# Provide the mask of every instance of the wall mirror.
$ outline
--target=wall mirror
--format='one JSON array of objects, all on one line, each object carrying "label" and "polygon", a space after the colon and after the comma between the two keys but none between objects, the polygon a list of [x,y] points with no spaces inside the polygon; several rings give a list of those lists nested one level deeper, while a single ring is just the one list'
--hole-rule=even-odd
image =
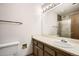
[{"label": "wall mirror", "polygon": [[79,23],[78,25],[79,21],[79,3],[46,3],[48,4],[43,4],[42,7],[42,12],[43,10],[42,15],[42,24],[41,22],[42,26],[42,30],[41,28],[42,34],[42,35],[51,36],[57,36],[71,38],[79,39],[79,32],[78,27],[79,29]]}]

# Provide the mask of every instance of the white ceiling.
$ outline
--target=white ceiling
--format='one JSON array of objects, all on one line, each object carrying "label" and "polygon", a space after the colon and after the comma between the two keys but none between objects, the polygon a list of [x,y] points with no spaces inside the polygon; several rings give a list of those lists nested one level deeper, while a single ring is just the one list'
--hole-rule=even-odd
[{"label": "white ceiling", "polygon": [[61,15],[65,15],[79,10],[79,4],[74,4],[74,5],[71,3],[65,3],[63,4],[62,4],[59,6],[53,9],[52,10],[58,14]]},{"label": "white ceiling", "polygon": [[50,10],[54,12],[55,12],[60,15],[66,15],[66,14],[74,12],[79,10],[79,3],[74,4],[76,3],[72,4],[74,3],[63,3],[61,4],[60,4]]}]

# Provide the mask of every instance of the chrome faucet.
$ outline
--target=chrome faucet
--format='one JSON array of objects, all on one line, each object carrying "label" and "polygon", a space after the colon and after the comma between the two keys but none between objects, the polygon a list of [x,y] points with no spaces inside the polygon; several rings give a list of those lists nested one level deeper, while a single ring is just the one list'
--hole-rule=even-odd
[{"label": "chrome faucet", "polygon": [[61,42],[66,43],[67,43],[67,41],[62,39]]}]

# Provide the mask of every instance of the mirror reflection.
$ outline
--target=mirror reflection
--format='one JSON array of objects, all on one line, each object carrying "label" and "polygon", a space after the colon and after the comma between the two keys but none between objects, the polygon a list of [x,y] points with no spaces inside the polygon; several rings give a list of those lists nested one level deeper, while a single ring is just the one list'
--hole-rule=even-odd
[{"label": "mirror reflection", "polygon": [[79,3],[52,3],[54,4],[49,3],[45,4],[47,3],[43,4],[42,5],[42,12],[43,10],[42,15],[42,34],[46,36],[54,36],[65,37],[70,38],[79,39]]}]

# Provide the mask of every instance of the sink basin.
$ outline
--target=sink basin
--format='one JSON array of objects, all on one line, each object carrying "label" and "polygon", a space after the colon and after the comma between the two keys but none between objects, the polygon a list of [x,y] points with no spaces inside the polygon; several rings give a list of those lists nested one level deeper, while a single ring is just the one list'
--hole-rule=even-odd
[{"label": "sink basin", "polygon": [[56,41],[55,40],[54,44],[64,48],[72,48],[72,45],[68,42]]}]

